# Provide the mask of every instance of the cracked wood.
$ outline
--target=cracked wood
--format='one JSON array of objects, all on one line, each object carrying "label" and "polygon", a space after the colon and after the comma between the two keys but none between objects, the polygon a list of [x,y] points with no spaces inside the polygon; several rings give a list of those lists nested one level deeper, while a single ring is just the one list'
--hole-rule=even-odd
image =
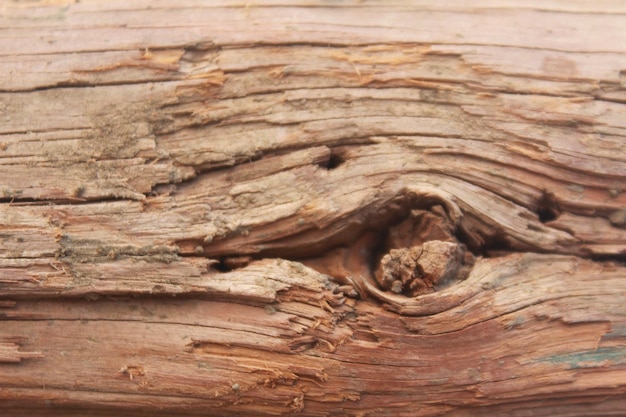
[{"label": "cracked wood", "polygon": [[92,1],[5,4],[0,21],[0,56],[0,395],[4,408],[15,415],[99,414],[150,415],[361,415],[436,416],[538,414],[572,416],[615,414],[626,407],[626,280],[626,192],[626,32],[622,29],[626,7],[620,1],[477,2],[469,10],[464,1],[349,2],[124,1]]}]

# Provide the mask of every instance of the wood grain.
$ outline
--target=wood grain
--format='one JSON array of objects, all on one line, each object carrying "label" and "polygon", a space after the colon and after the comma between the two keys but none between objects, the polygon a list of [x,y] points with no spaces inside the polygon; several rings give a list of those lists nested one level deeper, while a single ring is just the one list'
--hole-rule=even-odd
[{"label": "wood grain", "polygon": [[621,1],[477,1],[363,1],[82,1],[13,2],[0,5],[0,294],[0,394],[3,409],[12,415],[280,415],[509,416],[532,415],[585,416],[618,415],[626,406],[626,192],[626,7]]}]

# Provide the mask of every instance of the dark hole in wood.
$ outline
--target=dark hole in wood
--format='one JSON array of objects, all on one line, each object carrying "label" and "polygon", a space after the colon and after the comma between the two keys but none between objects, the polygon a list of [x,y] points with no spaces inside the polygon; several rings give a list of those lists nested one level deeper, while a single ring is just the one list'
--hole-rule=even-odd
[{"label": "dark hole in wood", "polygon": [[226,257],[224,257],[220,259],[219,262],[213,265],[213,268],[221,272],[229,272],[233,270],[233,268],[227,265],[226,261],[225,263]]},{"label": "dark hole in wood", "polygon": [[484,245],[479,253],[486,257],[493,257],[504,256],[509,253],[513,251],[511,244],[506,235],[502,232],[498,231],[487,237],[485,237],[485,241]]},{"label": "dark hole in wood", "polygon": [[557,219],[560,214],[560,210],[557,203],[555,196],[551,193],[543,191],[545,192],[542,195],[537,204],[536,212],[539,218],[542,223],[546,223]]},{"label": "dark hole in wood", "polygon": [[248,265],[254,258],[251,256],[226,256],[220,258],[218,263],[213,267],[221,272],[229,272],[236,269],[242,268]]},{"label": "dark hole in wood", "polygon": [[327,164],[326,167],[329,171],[335,169],[341,165],[345,162],[345,158],[340,154],[337,152],[331,152],[331,154]]}]

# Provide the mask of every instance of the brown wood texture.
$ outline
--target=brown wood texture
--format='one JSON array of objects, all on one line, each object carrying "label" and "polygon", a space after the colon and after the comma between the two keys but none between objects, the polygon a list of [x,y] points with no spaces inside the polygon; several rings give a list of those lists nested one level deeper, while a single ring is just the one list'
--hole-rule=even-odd
[{"label": "brown wood texture", "polygon": [[163,415],[444,416],[617,416],[626,409],[626,4],[621,1],[271,1],[95,1],[0,2],[0,414],[13,416],[90,415],[159,416]]}]

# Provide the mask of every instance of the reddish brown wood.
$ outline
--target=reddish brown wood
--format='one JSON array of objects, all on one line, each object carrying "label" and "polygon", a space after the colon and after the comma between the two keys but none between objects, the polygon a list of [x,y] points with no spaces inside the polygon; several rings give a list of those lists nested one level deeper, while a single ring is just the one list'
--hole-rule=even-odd
[{"label": "reddish brown wood", "polygon": [[442,416],[620,416],[626,408],[626,192],[626,58],[625,5],[619,1],[475,1],[361,1],[329,2],[148,0],[6,3],[0,18],[0,226],[0,414],[20,416],[83,415],[163,416],[167,415]]}]

